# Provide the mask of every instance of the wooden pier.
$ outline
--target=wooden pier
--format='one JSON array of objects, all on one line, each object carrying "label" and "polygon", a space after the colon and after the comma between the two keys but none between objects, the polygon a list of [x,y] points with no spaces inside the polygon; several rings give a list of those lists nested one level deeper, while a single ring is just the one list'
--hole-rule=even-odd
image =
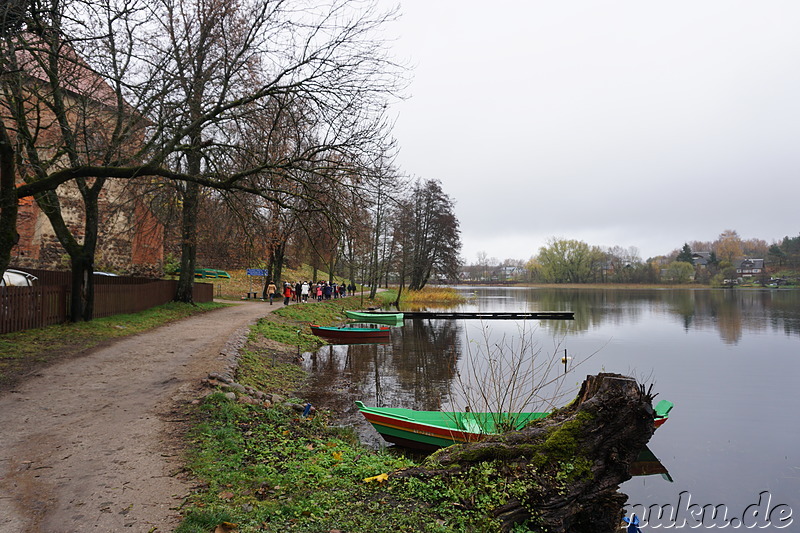
[{"label": "wooden pier", "polygon": [[404,319],[468,319],[491,320],[574,320],[574,312],[404,312]]}]

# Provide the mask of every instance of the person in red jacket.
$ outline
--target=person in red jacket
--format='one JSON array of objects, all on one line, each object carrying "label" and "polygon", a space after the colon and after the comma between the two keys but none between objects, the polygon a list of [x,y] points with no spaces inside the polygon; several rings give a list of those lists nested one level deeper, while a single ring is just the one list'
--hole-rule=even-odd
[{"label": "person in red jacket", "polygon": [[285,283],[284,285],[284,289],[283,293],[284,297],[284,305],[289,305],[293,293],[291,285],[289,283]]}]

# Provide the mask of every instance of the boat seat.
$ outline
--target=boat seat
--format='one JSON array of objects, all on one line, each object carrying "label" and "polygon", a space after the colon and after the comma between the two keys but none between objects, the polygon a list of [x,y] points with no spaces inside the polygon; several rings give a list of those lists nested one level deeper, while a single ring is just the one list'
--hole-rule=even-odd
[{"label": "boat seat", "polygon": [[476,421],[474,417],[467,415],[462,415],[460,418],[460,425],[463,430],[472,433],[481,434],[485,433],[483,427]]},{"label": "boat seat", "polygon": [[654,409],[656,416],[661,418],[667,416],[675,404],[667,400],[661,400],[655,407]]},{"label": "boat seat", "polygon": [[463,422],[464,430],[473,433],[479,434],[483,433],[483,428],[474,420],[467,420]]}]

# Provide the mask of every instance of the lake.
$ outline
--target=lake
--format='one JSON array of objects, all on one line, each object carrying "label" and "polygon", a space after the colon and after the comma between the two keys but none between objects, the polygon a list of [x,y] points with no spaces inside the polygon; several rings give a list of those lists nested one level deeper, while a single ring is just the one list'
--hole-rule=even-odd
[{"label": "lake", "polygon": [[[382,441],[351,404],[355,399],[371,405],[429,410],[455,408],[474,402],[481,379],[491,391],[495,362],[514,353],[538,354],[535,376],[563,374],[562,358],[565,349],[571,366],[583,361],[563,382],[561,406],[573,398],[584,376],[605,371],[629,375],[654,386],[655,393],[676,403],[670,418],[651,439],[649,447],[669,471],[671,482],[660,476],[635,477],[620,487],[629,497],[629,504],[654,527],[693,525],[780,527],[792,523],[791,511],[800,512],[800,407],[797,400],[800,377],[800,291],[782,290],[553,289],[543,288],[459,287],[471,300],[453,311],[573,311],[575,321],[545,321],[407,320],[403,327],[393,329],[390,345],[326,346],[314,354],[305,354],[305,366],[313,375],[311,402],[342,415],[340,423],[357,427],[363,442],[377,447]],[[531,377],[522,373],[515,378],[519,384]]]}]

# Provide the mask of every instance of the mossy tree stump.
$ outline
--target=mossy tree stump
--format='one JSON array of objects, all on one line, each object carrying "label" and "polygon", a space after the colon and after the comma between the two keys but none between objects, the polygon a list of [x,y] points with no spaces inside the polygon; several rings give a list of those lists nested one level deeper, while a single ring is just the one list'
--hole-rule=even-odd
[{"label": "mossy tree stump", "polygon": [[453,478],[468,471],[478,463],[493,463],[496,478],[509,488],[507,501],[492,511],[505,530],[510,530],[515,524],[527,521],[542,531],[578,533],[583,532],[599,533],[616,531],[621,524],[622,508],[628,497],[618,491],[619,484],[630,479],[629,467],[654,432],[652,395],[631,378],[616,374],[603,373],[586,378],[576,399],[569,405],[517,432],[511,432],[476,443],[457,445],[437,451],[421,467],[396,473],[394,477]]}]

